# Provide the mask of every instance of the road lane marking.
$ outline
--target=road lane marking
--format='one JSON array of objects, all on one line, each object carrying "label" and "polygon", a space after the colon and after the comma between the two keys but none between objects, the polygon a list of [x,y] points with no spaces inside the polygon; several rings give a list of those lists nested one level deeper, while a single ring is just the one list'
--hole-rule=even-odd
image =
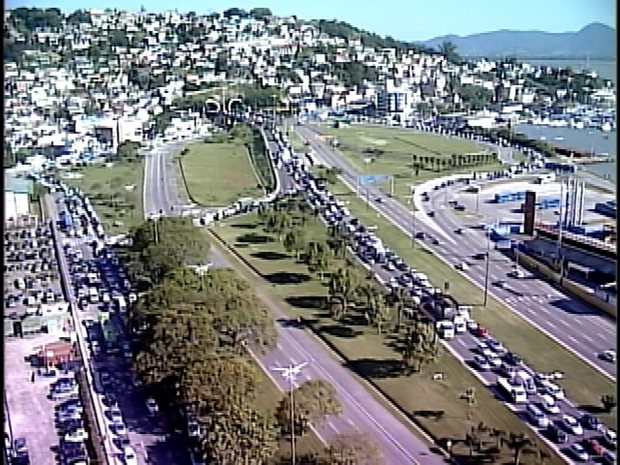
[{"label": "road lane marking", "polygon": [[333,423],[332,421],[328,421],[328,424],[331,428],[332,429],[338,434],[340,432]]},{"label": "road lane marking", "polygon": [[578,344],[578,340],[574,337],[571,335],[569,335],[567,336],[569,340],[576,344]]},{"label": "road lane marking", "polygon": [[586,334],[582,334],[582,337],[588,341],[591,342],[593,342],[593,339],[589,336]]}]

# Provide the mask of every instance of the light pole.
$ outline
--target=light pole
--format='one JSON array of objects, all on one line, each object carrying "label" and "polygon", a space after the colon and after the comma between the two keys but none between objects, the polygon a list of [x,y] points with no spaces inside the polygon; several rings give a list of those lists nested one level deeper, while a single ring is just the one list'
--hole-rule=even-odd
[{"label": "light pole", "polygon": [[490,251],[490,229],[487,233],[487,240],[486,259],[485,270],[484,291],[484,295],[483,306],[486,307],[488,298],[488,289],[489,273]]},{"label": "light pole", "polygon": [[412,225],[411,242],[412,248],[415,248],[415,208],[414,197],[415,189],[412,185],[411,188],[411,221]]},{"label": "light pole", "polygon": [[295,427],[294,416],[294,388],[295,380],[301,371],[307,364],[307,362],[303,362],[296,365],[290,364],[286,367],[278,367],[270,368],[274,371],[281,372],[281,376],[289,381],[290,397],[291,444],[291,465],[296,465]]}]

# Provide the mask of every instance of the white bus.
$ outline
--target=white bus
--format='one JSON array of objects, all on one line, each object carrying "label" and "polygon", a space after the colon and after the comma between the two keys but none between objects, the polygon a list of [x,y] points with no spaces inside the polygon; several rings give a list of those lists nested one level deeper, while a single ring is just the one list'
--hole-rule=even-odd
[{"label": "white bus", "polygon": [[527,394],[525,390],[522,386],[512,384],[510,380],[505,378],[498,377],[497,381],[497,385],[502,394],[506,396],[511,402],[516,404],[523,403],[527,403]]}]

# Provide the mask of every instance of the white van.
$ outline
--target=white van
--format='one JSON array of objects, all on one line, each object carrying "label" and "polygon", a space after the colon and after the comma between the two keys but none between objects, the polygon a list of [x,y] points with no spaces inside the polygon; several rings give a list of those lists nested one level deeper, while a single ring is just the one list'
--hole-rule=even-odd
[{"label": "white van", "polygon": [[450,340],[454,338],[455,334],[455,330],[453,322],[448,320],[441,320],[436,323],[436,329],[439,337],[446,340]]},{"label": "white van", "polygon": [[527,406],[527,413],[530,420],[534,426],[541,428],[547,428],[549,424],[549,420],[547,416],[533,403],[529,403]]}]

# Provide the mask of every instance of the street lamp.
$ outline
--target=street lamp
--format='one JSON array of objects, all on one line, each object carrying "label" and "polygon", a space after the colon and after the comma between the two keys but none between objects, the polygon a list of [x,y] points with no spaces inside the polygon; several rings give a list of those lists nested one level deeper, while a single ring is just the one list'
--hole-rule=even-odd
[{"label": "street lamp", "polygon": [[295,433],[294,414],[294,397],[293,390],[296,378],[307,364],[307,362],[303,362],[296,365],[290,364],[286,367],[276,367],[270,368],[274,371],[280,372],[282,377],[289,381],[290,395],[290,410],[291,432],[291,464],[295,465],[296,461]]},{"label": "street lamp", "polygon": [[411,186],[411,221],[412,225],[411,242],[412,248],[415,248],[415,204],[414,200],[415,188],[414,186]]}]

